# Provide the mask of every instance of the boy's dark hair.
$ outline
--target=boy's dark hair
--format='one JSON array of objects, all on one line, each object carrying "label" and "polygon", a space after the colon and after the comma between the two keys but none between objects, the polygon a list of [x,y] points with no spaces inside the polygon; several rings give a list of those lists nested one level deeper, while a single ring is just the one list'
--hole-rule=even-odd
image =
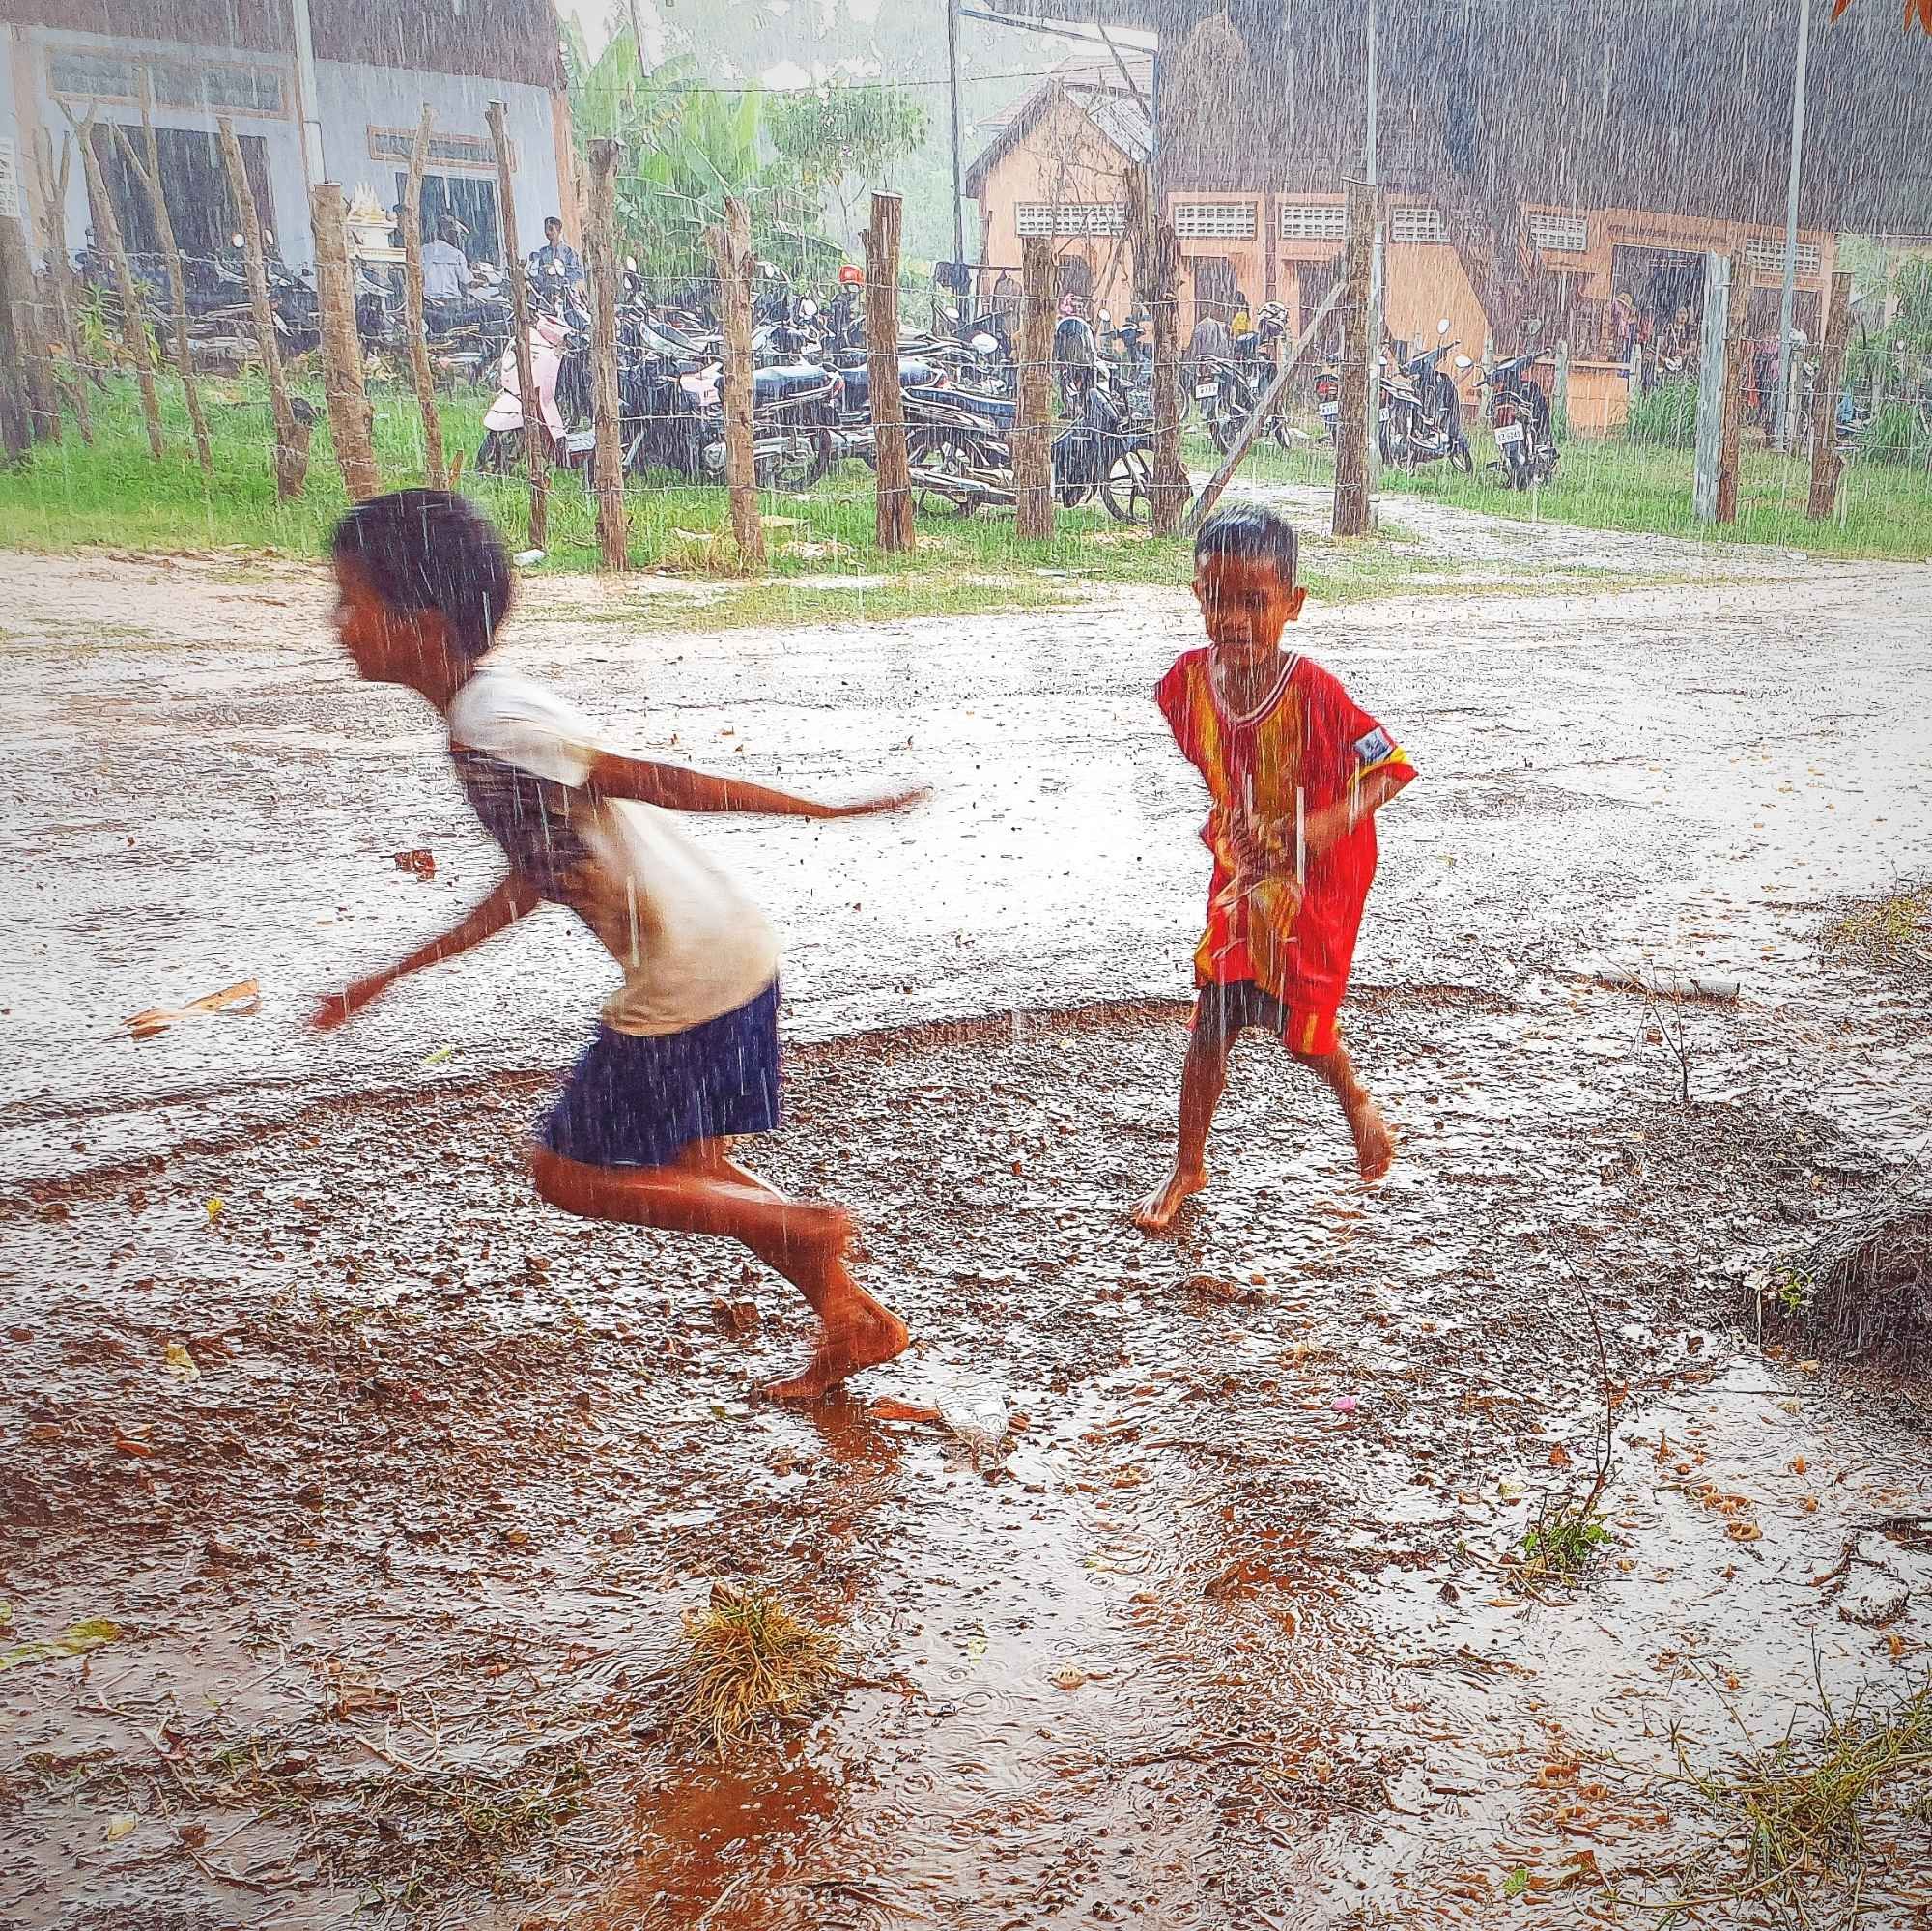
[{"label": "boy's dark hair", "polygon": [[1209,556],[1224,556],[1270,562],[1290,586],[1297,582],[1298,541],[1294,527],[1276,511],[1259,503],[1240,503],[1215,510],[1202,525],[1196,536],[1194,554],[1197,567]]},{"label": "boy's dark hair", "polygon": [[451,491],[412,487],[374,497],[354,506],[337,524],[330,546],[333,557],[355,562],[384,602],[401,611],[437,611],[447,622],[451,651],[472,663],[487,652],[513,601],[513,579],[507,554],[495,528],[469,501]]}]

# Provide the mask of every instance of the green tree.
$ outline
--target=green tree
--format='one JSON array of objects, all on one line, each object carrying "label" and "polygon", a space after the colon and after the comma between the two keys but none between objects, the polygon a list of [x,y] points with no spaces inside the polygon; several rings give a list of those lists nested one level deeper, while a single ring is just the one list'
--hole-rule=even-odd
[{"label": "green tree", "polygon": [[803,192],[816,198],[821,209],[828,194],[838,205],[841,241],[856,235],[855,204],[859,196],[884,185],[895,164],[918,153],[926,141],[929,126],[928,112],[904,90],[890,85],[836,83],[771,96],[766,108],[767,130],[776,156],[789,168]]},{"label": "green tree", "polygon": [[769,152],[762,128],[766,99],[757,90],[730,91],[703,85],[691,59],[678,57],[642,71],[632,31],[616,33],[594,64],[585,58],[581,37],[566,29],[565,56],[578,141],[612,136],[627,143],[616,196],[620,252],[636,255],[644,273],[661,291],[711,272],[704,230],[721,219],[726,195],[744,200],[752,213],[754,246],[794,271],[830,254],[832,246],[813,231],[814,198],[801,188],[793,166]]}]

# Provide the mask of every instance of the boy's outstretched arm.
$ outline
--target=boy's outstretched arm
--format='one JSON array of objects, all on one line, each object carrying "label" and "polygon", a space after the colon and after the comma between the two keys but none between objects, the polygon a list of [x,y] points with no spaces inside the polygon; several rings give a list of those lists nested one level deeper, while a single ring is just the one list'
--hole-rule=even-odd
[{"label": "boy's outstretched arm", "polygon": [[1412,769],[1406,764],[1385,766],[1365,774],[1351,791],[1331,806],[1310,815],[1304,828],[1304,840],[1309,857],[1321,857],[1359,821],[1372,815],[1404,788],[1413,776]]},{"label": "boy's outstretched arm", "polygon": [[326,996],[310,1019],[310,1029],[321,1032],[333,1031],[382,994],[391,984],[416,971],[478,947],[543,902],[534,888],[518,873],[512,872],[455,926],[422,946],[395,965],[353,982],[341,992]]},{"label": "boy's outstretched arm", "polygon": [[926,795],[924,786],[843,805],[827,805],[739,779],[727,779],[689,768],[605,752],[596,754],[588,779],[588,788],[608,798],[636,801],[673,810],[712,813],[755,813],[825,820],[896,810],[919,801]]}]

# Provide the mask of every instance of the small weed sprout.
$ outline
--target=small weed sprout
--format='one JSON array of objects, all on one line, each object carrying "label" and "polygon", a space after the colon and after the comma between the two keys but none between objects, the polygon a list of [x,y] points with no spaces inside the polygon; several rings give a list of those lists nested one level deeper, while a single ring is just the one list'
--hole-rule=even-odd
[{"label": "small weed sprout", "polygon": [[1546,1495],[1522,1541],[1521,1553],[1507,1563],[1517,1584],[1532,1595],[1545,1584],[1565,1585],[1575,1580],[1612,1539],[1603,1520],[1602,1501],[1614,1470],[1614,1417],[1621,1396],[1611,1385],[1606,1351],[1593,1303],[1586,1301],[1596,1350],[1603,1408],[1595,1468],[1590,1487],[1581,1494]]},{"label": "small weed sprout", "polygon": [[685,1651],[671,1671],[672,1733],[699,1741],[722,1757],[732,1743],[763,1724],[798,1718],[822,1697],[838,1671],[839,1642],[831,1633],[806,1620],[768,1592],[714,1585],[709,1605],[687,1614],[684,1626]]}]

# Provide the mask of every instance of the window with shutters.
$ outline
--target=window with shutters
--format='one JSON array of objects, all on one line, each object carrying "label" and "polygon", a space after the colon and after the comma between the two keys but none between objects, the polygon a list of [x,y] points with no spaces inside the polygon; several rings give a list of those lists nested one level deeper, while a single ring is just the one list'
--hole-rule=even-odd
[{"label": "window with shutters", "polygon": [[[495,145],[491,138],[432,132],[428,148],[428,160],[433,165],[496,172]],[[370,158],[408,166],[412,156],[416,130],[373,127],[367,128]],[[514,170],[516,158],[513,151],[512,161]]]},{"label": "window with shutters", "polygon": [[1436,208],[1417,206],[1395,206],[1389,211],[1388,239],[1391,242],[1409,243],[1447,242],[1448,237],[1443,217]]},{"label": "window with shutters", "polygon": [[1528,234],[1531,245],[1541,250],[1563,252],[1586,252],[1588,247],[1588,221],[1582,216],[1532,213],[1528,217]]},{"label": "window with shutters", "polygon": [[1280,212],[1281,239],[1297,240],[1341,240],[1346,238],[1346,212],[1342,203],[1283,203]]},{"label": "window with shutters", "polygon": [[1020,203],[1016,205],[1016,230],[1021,237],[1036,236],[1057,238],[1120,235],[1124,232],[1125,204],[1066,204]]},{"label": "window with shutters", "polygon": [[57,98],[137,102],[145,71],[155,103],[162,108],[279,117],[285,114],[285,74],[278,67],[250,63],[213,61],[191,63],[168,59],[141,60],[84,48],[54,47],[47,54],[48,91]]},{"label": "window with shutters", "polygon": [[1257,232],[1256,207],[1252,201],[1238,202],[1185,202],[1175,204],[1174,226],[1177,236],[1183,239],[1254,239]]},{"label": "window with shutters", "polygon": [[[1751,269],[1782,271],[1785,259],[1785,245],[1782,239],[1758,238],[1747,240],[1745,246],[1746,263]],[[1795,271],[1800,274],[1817,274],[1821,267],[1821,250],[1816,244],[1800,242],[1795,247]]]}]

